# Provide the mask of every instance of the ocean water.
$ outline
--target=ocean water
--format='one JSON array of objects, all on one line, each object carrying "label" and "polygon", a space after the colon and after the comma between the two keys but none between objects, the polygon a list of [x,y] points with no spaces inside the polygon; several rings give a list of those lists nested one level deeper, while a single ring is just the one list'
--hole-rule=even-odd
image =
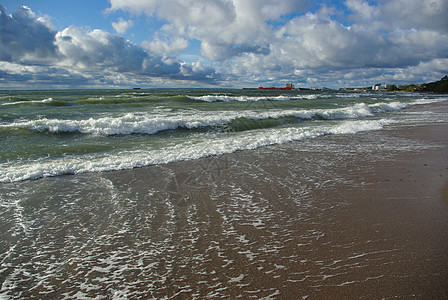
[{"label": "ocean water", "polygon": [[79,173],[118,170],[194,159],[323,136],[381,129],[385,125],[398,121],[393,114],[412,106],[443,100],[447,97],[409,94],[343,92],[228,90],[171,89],[167,90],[72,90],[50,91],[0,91],[0,182],[10,182]]},{"label": "ocean water", "polygon": [[[0,299],[142,299],[255,298],[259,299],[323,297],[330,295],[350,296],[350,290],[374,298],[444,295],[446,248],[435,246],[446,227],[445,215],[430,214],[435,230],[423,236],[435,237],[432,248],[423,240],[402,234],[400,224],[419,234],[420,227],[403,217],[390,228],[387,219],[370,224],[360,217],[351,215],[348,206],[352,205],[345,197],[345,190],[361,191],[369,188],[362,179],[353,175],[366,166],[358,161],[374,162],[429,149],[439,149],[444,145],[417,141],[383,133],[391,128],[448,122],[447,95],[326,91],[281,91],[190,89],[143,90],[0,91]],[[391,199],[392,203],[407,201],[404,207],[425,214],[426,205],[411,206],[415,199]]]}]

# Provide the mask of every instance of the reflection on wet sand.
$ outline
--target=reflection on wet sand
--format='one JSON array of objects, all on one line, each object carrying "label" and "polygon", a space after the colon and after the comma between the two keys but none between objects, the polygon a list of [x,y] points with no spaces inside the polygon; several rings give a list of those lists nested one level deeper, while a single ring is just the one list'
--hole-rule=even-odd
[{"label": "reflection on wet sand", "polygon": [[[27,298],[49,297],[64,298],[267,298],[345,298],[429,297],[443,298],[447,292],[448,208],[439,189],[447,175],[446,141],[440,128],[433,126],[409,131],[401,129],[358,135],[333,136],[198,160],[117,172],[85,174],[22,182],[5,189],[2,216],[1,268],[2,294]],[[19,198],[24,189],[33,190],[32,197]],[[429,130],[441,132],[431,139],[425,133]]]}]

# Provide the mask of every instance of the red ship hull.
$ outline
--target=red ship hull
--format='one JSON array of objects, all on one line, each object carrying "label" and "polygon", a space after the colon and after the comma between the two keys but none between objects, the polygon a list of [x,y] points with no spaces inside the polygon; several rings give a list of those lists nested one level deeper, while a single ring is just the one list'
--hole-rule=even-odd
[{"label": "red ship hull", "polygon": [[287,87],[282,88],[274,87],[259,87],[259,89],[264,90],[292,90],[295,88]]}]

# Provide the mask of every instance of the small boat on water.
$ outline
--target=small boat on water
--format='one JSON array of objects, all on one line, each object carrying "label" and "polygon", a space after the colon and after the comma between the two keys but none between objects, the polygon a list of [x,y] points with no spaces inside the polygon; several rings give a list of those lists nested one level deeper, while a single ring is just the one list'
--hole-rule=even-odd
[{"label": "small boat on water", "polygon": [[287,83],[285,87],[261,87],[260,85],[259,89],[262,90],[292,90],[294,89],[294,85],[291,83]]}]

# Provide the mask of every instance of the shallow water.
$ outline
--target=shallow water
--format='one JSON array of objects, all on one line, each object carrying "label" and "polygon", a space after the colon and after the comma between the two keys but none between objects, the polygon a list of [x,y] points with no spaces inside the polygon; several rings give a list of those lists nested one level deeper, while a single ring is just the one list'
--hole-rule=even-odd
[{"label": "shallow water", "polygon": [[278,91],[238,90],[137,90],[9,91],[0,91],[0,169],[0,182],[9,182],[68,174],[128,169],[144,166],[196,159],[213,155],[218,155],[328,135],[374,130],[397,121],[394,114],[416,105],[447,100],[446,96],[393,93],[361,93],[326,91]]},{"label": "shallow water", "polygon": [[[387,122],[376,131],[342,130],[330,135],[313,138],[196,160],[178,158],[175,163],[111,172],[94,172],[4,183],[0,187],[0,268],[1,296],[7,298],[96,298],[100,299],[147,298],[270,298],[343,296],[392,297],[428,296],[430,287],[437,297],[446,293],[445,242],[428,248],[423,240],[402,230],[424,230],[425,236],[443,234],[447,223],[446,207],[434,204],[436,213],[418,204],[425,197],[416,193],[395,199],[391,190],[383,197],[374,188],[380,186],[374,181],[377,163],[392,161],[398,157],[430,152],[439,153],[446,145],[436,141],[415,139],[392,133],[395,128],[411,128],[426,124],[447,124],[448,118],[444,103],[429,105],[420,105],[348,120],[310,119],[305,127],[352,128],[373,121]],[[415,219],[410,212],[417,208],[438,227]],[[92,135],[94,139],[115,138],[124,144],[128,135]],[[274,128],[276,134],[293,129],[287,126],[262,128],[262,137]],[[240,131],[209,133],[195,131],[193,135],[238,135]],[[388,207],[383,215],[374,217],[372,207]],[[404,210],[391,204],[405,202],[404,217],[390,215]],[[243,131],[246,136],[260,136],[256,129]],[[394,201],[370,202],[388,197]],[[26,128],[27,134],[42,134]],[[428,201],[440,203],[430,195]]]}]

